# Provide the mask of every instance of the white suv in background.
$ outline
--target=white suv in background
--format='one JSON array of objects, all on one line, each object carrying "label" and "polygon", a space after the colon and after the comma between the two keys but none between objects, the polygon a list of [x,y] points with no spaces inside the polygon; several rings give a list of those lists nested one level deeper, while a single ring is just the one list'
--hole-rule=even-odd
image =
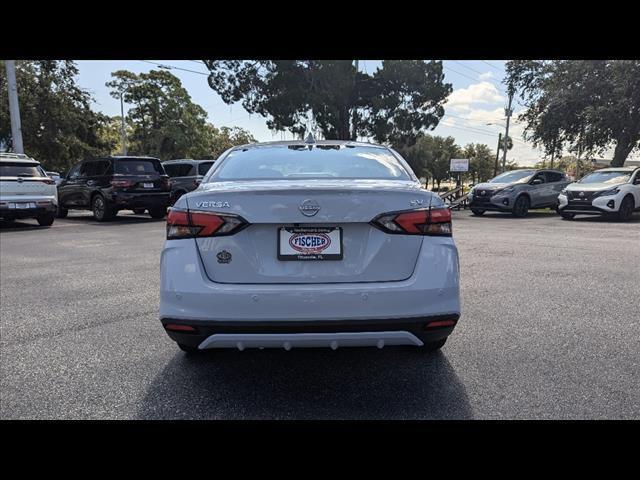
[{"label": "white suv in background", "polygon": [[612,215],[624,221],[629,220],[635,210],[640,210],[640,167],[630,167],[607,168],[594,171],[579,180],[567,186],[558,197],[557,211],[564,219],[571,219],[577,214],[600,215]]},{"label": "white suv in background", "polygon": [[53,224],[57,209],[57,190],[54,179],[48,177],[39,162],[23,154],[5,153],[0,153],[0,218],[6,221],[12,221],[16,219],[35,218],[41,226],[49,226]]}]

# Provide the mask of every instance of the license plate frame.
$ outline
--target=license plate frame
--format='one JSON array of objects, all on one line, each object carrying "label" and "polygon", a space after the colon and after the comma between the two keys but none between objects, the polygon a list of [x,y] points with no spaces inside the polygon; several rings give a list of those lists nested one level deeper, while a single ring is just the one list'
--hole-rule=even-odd
[{"label": "license plate frame", "polygon": [[[342,227],[333,226],[325,227],[300,227],[282,226],[277,229],[277,258],[281,261],[336,261],[343,260],[344,253],[343,238],[343,231]],[[290,240],[297,234],[301,236],[306,234],[329,238],[330,243],[319,252],[317,247],[312,247],[306,250],[298,251],[294,249],[302,247],[294,247]],[[339,252],[335,252],[335,248],[329,248],[337,243]],[[321,253],[328,249],[332,251],[329,253]],[[283,253],[283,248],[288,251]],[[287,242],[286,246],[283,241]]]},{"label": "license plate frame", "polygon": [[150,189],[154,188],[154,183],[152,182],[143,182],[142,185],[144,189]]}]

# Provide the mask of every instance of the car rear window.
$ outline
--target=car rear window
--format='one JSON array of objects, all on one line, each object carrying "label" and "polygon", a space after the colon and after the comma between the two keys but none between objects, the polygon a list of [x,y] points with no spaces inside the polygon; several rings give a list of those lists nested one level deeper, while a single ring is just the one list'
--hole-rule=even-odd
[{"label": "car rear window", "polygon": [[46,175],[42,169],[38,164],[33,164],[17,162],[0,162],[0,176],[13,177],[45,177]]},{"label": "car rear window", "polygon": [[114,162],[114,174],[131,175],[165,174],[164,170],[159,160],[149,159],[135,159],[119,159]]},{"label": "car rear window", "polygon": [[163,166],[167,174],[171,177],[181,177],[194,175],[193,170],[193,165],[190,163],[175,163],[171,164],[164,164]]},{"label": "car rear window", "polygon": [[335,145],[301,145],[283,145],[242,149],[230,152],[224,159],[211,180],[277,179],[324,178],[363,179],[392,179],[411,180],[410,175],[400,162],[388,149],[380,147]]},{"label": "car rear window", "polygon": [[206,175],[209,170],[213,164],[215,162],[203,162],[198,165],[198,174],[201,175]]}]

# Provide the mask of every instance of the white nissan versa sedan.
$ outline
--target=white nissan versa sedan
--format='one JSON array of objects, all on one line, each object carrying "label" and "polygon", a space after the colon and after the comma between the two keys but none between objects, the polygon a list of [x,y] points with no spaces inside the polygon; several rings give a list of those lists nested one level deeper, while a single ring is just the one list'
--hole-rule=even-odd
[{"label": "white nissan versa sedan", "polygon": [[443,346],[460,317],[458,252],[452,237],[451,213],[438,196],[424,190],[406,162],[394,150],[367,143],[305,140],[236,146],[223,154],[204,178],[198,189],[180,197],[167,216],[167,238],[161,257],[160,320],[169,336],[186,352],[214,348],[268,348],[325,347],[411,345],[430,352]]}]

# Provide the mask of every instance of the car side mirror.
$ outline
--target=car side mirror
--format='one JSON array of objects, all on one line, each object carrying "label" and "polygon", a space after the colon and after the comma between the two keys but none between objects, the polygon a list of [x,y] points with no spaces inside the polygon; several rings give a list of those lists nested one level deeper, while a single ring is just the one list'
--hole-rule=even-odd
[{"label": "car side mirror", "polygon": [[537,178],[532,181],[532,185],[538,185],[543,183],[542,179],[538,178]]}]

